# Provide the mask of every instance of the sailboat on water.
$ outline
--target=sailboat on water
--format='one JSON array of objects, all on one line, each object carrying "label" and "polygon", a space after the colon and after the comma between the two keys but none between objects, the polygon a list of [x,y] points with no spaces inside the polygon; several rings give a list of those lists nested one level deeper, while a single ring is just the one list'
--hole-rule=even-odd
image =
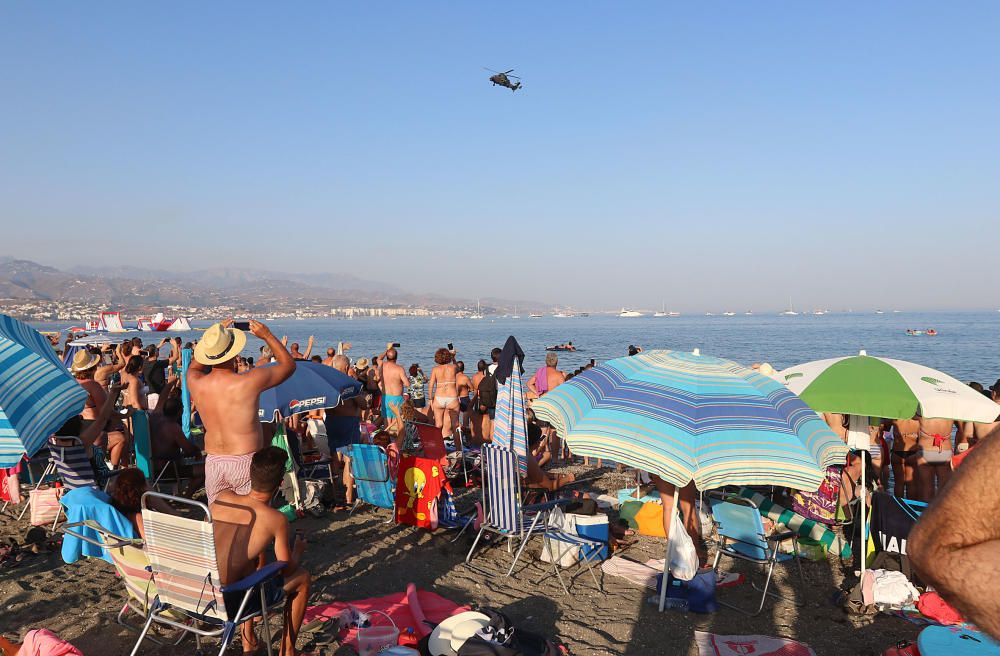
[{"label": "sailboat on water", "polygon": [[479,299],[477,299],[477,310],[475,314],[469,315],[468,319],[483,319],[483,315],[481,313],[481,307]]},{"label": "sailboat on water", "polygon": [[514,319],[520,319],[520,317],[517,312],[517,307],[515,304],[514,308],[514,312],[511,318]]},{"label": "sailboat on water", "polygon": [[799,313],[793,310],[792,301],[791,297],[789,297],[789,309],[781,313],[784,316],[798,316]]},{"label": "sailboat on water", "polygon": [[663,303],[661,307],[661,311],[657,311],[652,315],[657,318],[666,317],[671,316],[666,312],[665,307],[665,303]]}]

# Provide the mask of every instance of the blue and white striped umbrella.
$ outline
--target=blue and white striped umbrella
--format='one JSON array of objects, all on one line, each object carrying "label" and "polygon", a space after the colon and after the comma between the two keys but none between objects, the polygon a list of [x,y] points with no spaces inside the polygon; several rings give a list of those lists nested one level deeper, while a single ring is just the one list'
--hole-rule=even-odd
[{"label": "blue and white striped umbrella", "polygon": [[[521,477],[527,476],[527,432],[525,414],[525,396],[521,376],[521,363],[515,359],[510,377],[501,385],[498,380],[497,396],[492,443],[511,450],[517,455]],[[508,341],[514,340],[512,347],[519,350],[515,339],[511,336]]]},{"label": "blue and white striped umbrella", "polygon": [[69,373],[46,338],[29,326],[7,315],[0,314],[0,468],[14,467],[26,453],[30,457],[43,447],[48,438],[70,418],[82,411],[88,394]]},{"label": "blue and white striped umbrella", "polygon": [[844,463],[848,448],[814,411],[778,381],[732,361],[690,353],[662,350],[612,360],[579,374],[532,404],[537,417],[554,425],[575,454],[611,460],[659,475],[664,480],[681,487],[693,480],[699,489],[711,489],[726,485],[773,485],[804,490],[818,490],[827,466]]}]

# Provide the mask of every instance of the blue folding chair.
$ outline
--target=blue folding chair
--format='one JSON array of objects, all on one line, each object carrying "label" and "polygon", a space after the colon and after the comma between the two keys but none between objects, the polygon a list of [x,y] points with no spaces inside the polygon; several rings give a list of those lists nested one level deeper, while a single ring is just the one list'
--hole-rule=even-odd
[{"label": "blue folding chair", "polygon": [[[548,525],[548,513],[557,506],[568,503],[570,499],[562,499],[526,506],[522,505],[518,459],[514,452],[503,447],[487,444],[482,447],[483,475],[482,498],[485,516],[484,521],[466,557],[466,565],[470,564],[477,546],[485,533],[492,533],[507,539],[509,552],[515,539],[521,542],[506,576],[511,576],[518,560],[525,547],[533,536],[546,537],[573,546],[579,546],[582,556],[580,563],[586,565],[598,589],[604,590],[593,572],[592,565],[604,543],[564,532]],[[558,558],[553,558],[553,568],[565,592],[569,593],[558,566]]]},{"label": "blue folding chair", "polygon": [[[762,593],[759,607],[754,612],[719,600],[720,604],[752,616],[759,614],[763,608],[767,595],[782,599],[781,595],[769,589],[774,570],[776,564],[794,560],[797,564],[800,583],[804,589],[804,580],[798,552],[798,533],[792,530],[770,535],[766,533],[758,507],[752,500],[734,495],[721,496],[712,494],[709,498],[713,519],[719,538],[719,545],[712,568],[717,572],[723,556],[767,566],[767,577],[763,588],[759,588],[751,581],[752,587]],[[792,554],[780,553],[780,545],[791,540]]]},{"label": "blue folding chair", "polygon": [[350,448],[351,470],[355,482],[357,497],[349,515],[353,513],[363,502],[374,506],[392,511],[388,521],[392,522],[395,512],[395,478],[390,471],[387,452],[382,447],[371,444],[352,444]]}]

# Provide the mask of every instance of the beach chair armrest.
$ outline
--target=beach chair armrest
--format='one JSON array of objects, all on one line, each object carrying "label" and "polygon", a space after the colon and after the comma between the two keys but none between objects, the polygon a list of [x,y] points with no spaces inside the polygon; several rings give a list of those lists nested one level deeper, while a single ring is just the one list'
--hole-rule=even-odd
[{"label": "beach chair armrest", "polygon": [[[142,548],[143,544],[142,540],[115,535],[107,531],[99,524],[93,520],[85,520],[85,521],[65,524],[59,528],[60,531],[95,546],[105,549],[112,549],[127,546],[135,546]],[[86,527],[102,533],[114,541],[103,542],[69,529],[77,528],[79,527]]]},{"label": "beach chair armrest", "polygon": [[769,542],[782,542],[789,539],[793,539],[798,537],[798,533],[792,530],[774,534],[766,537]]},{"label": "beach chair armrest", "polygon": [[522,509],[525,512],[540,512],[550,510],[558,506],[568,504],[573,499],[565,498],[540,503],[523,506]]},{"label": "beach chair armrest", "polygon": [[250,589],[262,582],[277,576],[288,564],[284,561],[275,561],[264,566],[242,580],[226,585],[220,587],[221,592],[236,592],[245,591]]}]

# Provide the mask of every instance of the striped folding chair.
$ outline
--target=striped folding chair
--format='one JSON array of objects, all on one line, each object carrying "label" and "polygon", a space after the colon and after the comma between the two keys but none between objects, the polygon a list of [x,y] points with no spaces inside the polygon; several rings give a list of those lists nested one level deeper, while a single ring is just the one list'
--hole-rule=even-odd
[{"label": "striped folding chair", "polygon": [[[195,634],[196,651],[201,651],[201,638],[220,638],[220,656],[226,651],[240,625],[259,616],[268,655],[272,656],[271,635],[268,619],[269,611],[283,602],[283,594],[270,597],[263,583],[277,576],[287,563],[280,561],[272,562],[241,581],[223,585],[219,575],[211,514],[208,506],[198,502],[153,492],[146,492],[142,498],[142,514],[146,540],[146,551],[158,594],[149,609],[146,622],[132,652],[135,656],[154,622]],[[154,497],[189,506],[204,513],[204,520],[167,514],[151,510],[146,503]],[[255,594],[259,594],[259,603],[249,603]],[[234,603],[227,605],[226,596]],[[179,615],[186,621],[177,621]]]},{"label": "striped folding chair", "polygon": [[[133,624],[126,621],[126,616],[131,612],[140,616],[144,623],[147,619],[152,603],[157,598],[157,591],[148,558],[143,548],[143,543],[141,539],[122,537],[110,532],[93,519],[64,525],[61,531],[104,550],[110,558],[126,589],[128,597],[117,617],[117,622],[122,626],[137,633],[142,632],[143,624]],[[179,644],[188,633],[181,631],[173,645]],[[146,638],[159,645],[165,644],[150,635]],[[174,619],[181,621],[185,619],[177,614]]]},{"label": "striped folding chair", "polygon": [[356,486],[357,496],[355,504],[350,511],[351,515],[363,502],[377,507],[391,510],[392,514],[388,521],[393,521],[395,509],[395,478],[390,470],[388,454],[382,447],[371,444],[352,444],[350,453],[352,474]]},{"label": "striped folding chair", "polygon": [[[78,437],[50,437],[48,442],[49,456],[49,461],[46,468],[35,487],[37,489],[52,475],[57,475],[66,491],[87,486],[98,487],[98,479],[83,442]],[[51,528],[54,532],[62,513],[61,507]],[[26,505],[17,519],[21,519],[28,506]],[[104,482],[105,488],[110,481],[109,477]]]},{"label": "striped folding chair", "polygon": [[[466,564],[470,564],[476,549],[483,535],[488,532],[507,538],[509,551],[515,538],[520,544],[506,576],[511,575],[524,548],[533,536],[545,537],[572,545],[581,547],[581,554],[588,554],[580,561],[588,567],[597,587],[601,588],[592,569],[598,550],[605,544],[573,534],[566,533],[548,525],[548,511],[570,500],[563,499],[527,506],[522,506],[518,458],[514,451],[488,443],[481,448],[483,463],[483,494],[484,520],[466,558]],[[557,562],[553,562],[553,568],[564,590],[568,595],[568,589],[563,580]]]}]

